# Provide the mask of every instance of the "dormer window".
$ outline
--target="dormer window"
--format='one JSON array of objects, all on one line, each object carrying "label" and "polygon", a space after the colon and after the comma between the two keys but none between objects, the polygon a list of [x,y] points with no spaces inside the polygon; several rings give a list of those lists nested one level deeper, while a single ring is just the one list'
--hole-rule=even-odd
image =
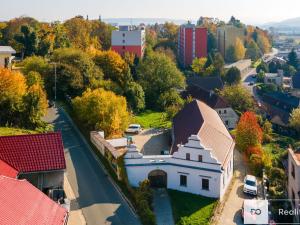
[{"label": "dormer window", "polygon": [[186,160],[190,160],[190,153],[186,153]]}]

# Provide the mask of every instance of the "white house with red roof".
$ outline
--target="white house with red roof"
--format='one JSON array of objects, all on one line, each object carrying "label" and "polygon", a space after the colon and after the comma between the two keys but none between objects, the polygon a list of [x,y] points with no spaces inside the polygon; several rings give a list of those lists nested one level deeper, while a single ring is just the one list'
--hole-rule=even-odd
[{"label": "white house with red roof", "polygon": [[128,180],[132,186],[138,186],[142,180],[149,179],[152,186],[157,187],[165,187],[171,189],[192,193],[215,198],[222,198],[233,176],[233,152],[235,143],[225,126],[217,112],[202,102],[194,100],[183,108],[175,117],[173,121],[172,137],[173,143],[170,151],[170,155],[157,155],[147,156],[140,153],[134,144],[129,146],[128,150],[124,157]]},{"label": "white house with red roof", "polygon": [[53,132],[51,133],[37,134],[10,136],[0,136],[0,175],[21,179],[25,179],[42,191],[46,191],[52,189],[63,188],[64,178],[64,174],[66,167],[63,144],[61,134],[58,132]]},{"label": "white house with red roof", "polygon": [[5,225],[66,225],[68,220],[68,211],[53,201],[47,196],[27,181],[25,180],[20,180],[13,178],[7,177],[0,175],[0,225]]}]

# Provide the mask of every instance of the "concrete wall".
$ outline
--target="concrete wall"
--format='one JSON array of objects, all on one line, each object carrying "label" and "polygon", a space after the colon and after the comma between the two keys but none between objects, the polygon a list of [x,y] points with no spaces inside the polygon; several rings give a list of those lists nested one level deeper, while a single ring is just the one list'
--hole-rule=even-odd
[{"label": "concrete wall", "polygon": [[227,128],[228,129],[234,129],[236,126],[239,119],[238,115],[235,112],[232,108],[216,108],[215,110],[219,115],[223,122]]},{"label": "concrete wall", "polygon": [[[178,151],[172,155],[162,156],[161,155],[155,156],[144,156],[137,151],[135,147],[130,147],[124,158],[127,174],[129,181],[132,186],[138,186],[138,183],[148,178],[149,173],[154,170],[164,170],[167,174],[167,188],[215,198],[222,198],[231,180],[233,171],[233,152],[230,153],[228,162],[223,170],[221,163],[211,154],[211,150],[202,146],[197,135],[192,135],[187,144],[180,146]],[[202,179],[209,179],[209,190],[202,190]],[[187,186],[180,186],[180,175],[185,175],[187,178]],[[190,155],[190,160],[185,159],[188,152]],[[198,161],[200,155],[202,155],[202,162]],[[223,184],[223,176],[224,177],[224,183]]]},{"label": "concrete wall", "polygon": [[25,179],[27,180],[36,187],[41,190],[48,188],[55,188],[60,187],[58,188],[63,188],[64,180],[64,171],[62,170],[58,170],[60,171],[44,172],[36,173],[32,173],[20,174],[18,178],[21,179]]}]

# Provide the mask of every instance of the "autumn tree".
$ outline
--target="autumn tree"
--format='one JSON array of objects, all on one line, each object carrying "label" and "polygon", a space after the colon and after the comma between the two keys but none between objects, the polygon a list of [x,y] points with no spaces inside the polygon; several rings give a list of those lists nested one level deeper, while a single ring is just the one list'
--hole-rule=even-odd
[{"label": "autumn tree", "polygon": [[48,106],[46,94],[42,87],[40,83],[37,82],[33,84],[28,88],[25,98],[24,96],[24,111],[22,114],[25,120],[26,127],[33,129],[37,127],[40,127],[44,125],[41,119],[45,114]]},{"label": "autumn tree", "polygon": [[268,39],[265,34],[260,33],[259,35],[258,33],[257,40],[257,44],[263,53],[269,53],[271,49],[271,45],[269,40]]},{"label": "autumn tree", "polygon": [[11,71],[7,69],[0,69],[0,124],[3,125],[7,124],[11,125],[15,125],[20,122],[19,116],[17,116],[19,112],[21,112],[23,108],[23,98],[26,93],[27,86],[25,77],[19,72]]},{"label": "autumn tree", "polygon": [[91,31],[91,26],[89,22],[82,17],[81,16],[77,16],[66,21],[64,24],[68,38],[70,41],[73,47],[83,49],[85,49],[89,47],[91,43],[90,33]]},{"label": "autumn tree", "polygon": [[239,85],[234,85],[230,86],[225,86],[223,90],[221,92],[220,90],[220,94],[233,108],[233,109],[239,113],[241,113],[245,112],[254,108],[254,102],[251,95],[243,86]]},{"label": "autumn tree", "polygon": [[235,44],[235,57],[236,61],[243,59],[244,59],[246,51],[246,50],[242,41],[240,40],[242,39],[237,38]]},{"label": "autumn tree", "polygon": [[132,81],[130,70],[128,65],[120,55],[114,51],[110,50],[108,51],[103,51],[98,54],[94,57],[94,60],[97,66],[99,66],[102,70],[104,74],[104,78],[112,80],[112,81],[117,83],[123,89],[125,89],[126,83]]},{"label": "autumn tree", "polygon": [[296,109],[294,109],[291,114],[290,116],[289,123],[292,128],[293,128],[298,132],[300,132],[300,109],[298,108]]},{"label": "autumn tree", "polygon": [[140,83],[143,88],[145,92],[146,102],[148,106],[157,107],[157,101],[160,95],[165,92],[171,89],[171,88],[180,89],[185,87],[185,79],[182,73],[178,69],[173,61],[168,57],[162,54],[156,53],[152,53],[145,58],[143,62],[140,63],[137,69],[138,78],[138,82]]},{"label": "autumn tree", "polygon": [[195,58],[193,61],[191,66],[193,71],[194,72],[199,75],[203,76],[205,72],[207,60],[208,59],[204,57],[202,58]]},{"label": "autumn tree", "polygon": [[103,130],[107,137],[120,137],[129,124],[129,114],[127,110],[127,105],[126,100],[123,96],[118,96],[110,91],[106,91],[102,89],[97,89],[93,90],[87,89],[82,95],[72,100],[72,104],[77,117],[86,127],[90,129]]},{"label": "autumn tree", "polygon": [[258,146],[261,144],[263,136],[263,132],[258,122],[256,114],[252,112],[247,111],[241,116],[237,126],[236,135],[236,143],[238,148],[243,151],[247,150],[249,147],[253,147]]}]

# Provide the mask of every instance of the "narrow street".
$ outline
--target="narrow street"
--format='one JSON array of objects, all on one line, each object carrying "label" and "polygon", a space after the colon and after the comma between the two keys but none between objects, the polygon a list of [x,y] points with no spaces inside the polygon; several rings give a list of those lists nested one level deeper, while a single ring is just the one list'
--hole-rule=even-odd
[{"label": "narrow street", "polygon": [[62,109],[50,108],[44,120],[55,125],[55,131],[61,131],[62,133],[65,150],[65,154],[67,166],[67,177],[75,196],[75,199],[71,201],[71,210],[81,209],[84,217],[88,225],[102,225],[106,224],[119,225],[139,225],[140,223],[137,217],[122,196],[115,187],[104,171],[100,164],[94,156],[90,148],[78,131],[73,123]]}]

